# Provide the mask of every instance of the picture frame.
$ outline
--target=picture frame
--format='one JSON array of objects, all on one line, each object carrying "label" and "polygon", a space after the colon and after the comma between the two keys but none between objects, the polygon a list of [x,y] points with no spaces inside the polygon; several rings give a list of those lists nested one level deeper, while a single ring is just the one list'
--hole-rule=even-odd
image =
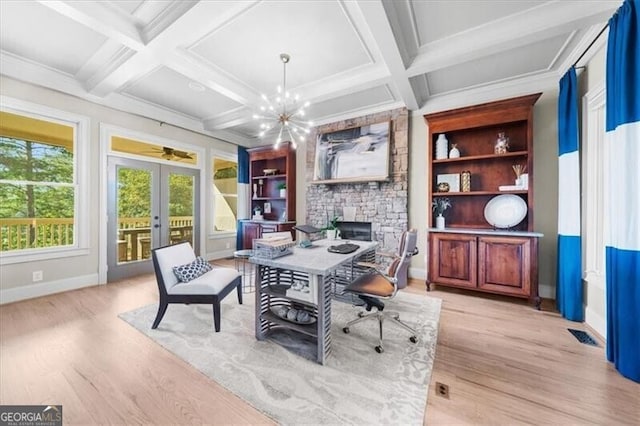
[{"label": "picture frame", "polygon": [[319,133],[316,142],[313,183],[324,184],[350,182],[360,182],[385,181],[389,179],[390,147],[390,120],[331,132]]},{"label": "picture frame", "polygon": [[444,182],[449,184],[449,192],[460,192],[460,174],[456,173],[449,174],[438,174],[436,178],[436,185]]}]

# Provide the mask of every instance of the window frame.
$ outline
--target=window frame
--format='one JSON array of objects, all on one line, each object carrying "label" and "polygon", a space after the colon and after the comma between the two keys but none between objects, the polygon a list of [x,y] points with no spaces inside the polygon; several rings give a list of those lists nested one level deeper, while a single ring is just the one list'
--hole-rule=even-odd
[{"label": "window frame", "polygon": [[1,95],[0,96],[0,110],[32,118],[69,126],[74,129],[73,152],[74,220],[74,245],[25,249],[4,252],[0,252],[0,266],[5,265],[74,256],[89,255],[89,225],[88,214],[90,197],[88,193],[89,181],[89,166],[90,119],[85,116]]},{"label": "window frame", "polygon": [[[217,158],[238,163],[238,155],[216,150],[211,150],[209,157],[211,166],[208,168],[208,172],[211,176],[209,181],[211,185],[209,189],[211,200],[210,204],[212,207],[210,219],[211,219],[211,223],[209,227],[209,239],[219,239],[233,237],[237,235],[238,230],[234,231],[219,231],[215,230],[216,199],[215,194],[213,180],[214,179],[213,166],[215,158]],[[236,190],[236,198],[238,194]]]}]

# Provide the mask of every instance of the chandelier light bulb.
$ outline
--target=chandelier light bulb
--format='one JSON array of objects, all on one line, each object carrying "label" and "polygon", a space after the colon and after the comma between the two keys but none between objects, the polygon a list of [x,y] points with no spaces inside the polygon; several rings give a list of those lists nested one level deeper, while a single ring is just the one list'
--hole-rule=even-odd
[{"label": "chandelier light bulb", "polygon": [[282,92],[282,88],[279,84],[277,87],[277,93],[281,93]]},{"label": "chandelier light bulb", "polygon": [[261,117],[259,115],[255,114],[253,115],[253,119],[258,119]]}]

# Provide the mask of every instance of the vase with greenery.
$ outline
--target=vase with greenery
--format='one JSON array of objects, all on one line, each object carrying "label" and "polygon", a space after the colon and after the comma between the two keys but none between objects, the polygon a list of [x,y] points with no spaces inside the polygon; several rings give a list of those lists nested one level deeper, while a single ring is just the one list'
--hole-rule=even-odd
[{"label": "vase with greenery", "polygon": [[445,220],[443,215],[446,210],[452,206],[449,198],[441,197],[435,197],[432,202],[432,209],[436,216],[436,229],[445,229]]},{"label": "vase with greenery", "polygon": [[339,218],[338,216],[334,216],[332,219],[327,222],[327,225],[321,230],[326,231],[327,239],[337,239],[339,235],[338,232],[337,222]]},{"label": "vase with greenery", "polygon": [[278,184],[277,188],[279,189],[279,196],[282,198],[286,198],[286,183],[283,182],[283,183]]}]

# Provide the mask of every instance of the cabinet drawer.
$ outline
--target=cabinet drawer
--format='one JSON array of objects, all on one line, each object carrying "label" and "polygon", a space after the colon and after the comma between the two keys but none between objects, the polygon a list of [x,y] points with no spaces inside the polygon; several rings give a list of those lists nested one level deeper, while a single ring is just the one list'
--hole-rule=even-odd
[{"label": "cabinet drawer", "polygon": [[268,225],[262,224],[261,226],[261,230],[263,234],[266,233],[270,233],[277,232],[277,225]]}]

